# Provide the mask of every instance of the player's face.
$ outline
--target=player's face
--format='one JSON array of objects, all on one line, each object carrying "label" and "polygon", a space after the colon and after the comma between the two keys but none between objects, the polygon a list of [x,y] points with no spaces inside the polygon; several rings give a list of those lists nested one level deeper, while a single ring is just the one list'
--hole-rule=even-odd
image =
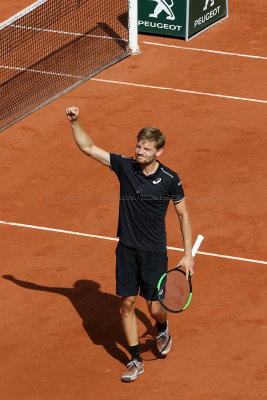
[{"label": "player's face", "polygon": [[138,141],[136,145],[135,152],[135,156],[138,163],[143,164],[148,164],[154,161],[159,154],[160,152],[156,147],[154,141],[150,141],[144,140],[146,141]]}]

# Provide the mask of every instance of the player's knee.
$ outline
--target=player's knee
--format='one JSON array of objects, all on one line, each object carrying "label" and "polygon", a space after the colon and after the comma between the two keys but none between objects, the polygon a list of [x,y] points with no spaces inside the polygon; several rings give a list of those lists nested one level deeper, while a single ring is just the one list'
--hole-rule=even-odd
[{"label": "player's knee", "polygon": [[122,299],[122,312],[123,314],[127,314],[131,313],[135,310],[136,298],[134,297],[125,297],[123,298]]}]

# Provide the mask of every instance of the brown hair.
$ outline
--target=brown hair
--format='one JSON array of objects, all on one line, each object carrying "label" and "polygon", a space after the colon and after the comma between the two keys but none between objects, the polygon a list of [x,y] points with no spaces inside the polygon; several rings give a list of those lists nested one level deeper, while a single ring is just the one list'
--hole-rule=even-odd
[{"label": "brown hair", "polygon": [[145,127],[138,133],[137,138],[138,141],[144,141],[146,140],[155,142],[155,146],[157,149],[157,150],[165,146],[165,134],[158,129],[154,127],[150,126],[151,127]]}]

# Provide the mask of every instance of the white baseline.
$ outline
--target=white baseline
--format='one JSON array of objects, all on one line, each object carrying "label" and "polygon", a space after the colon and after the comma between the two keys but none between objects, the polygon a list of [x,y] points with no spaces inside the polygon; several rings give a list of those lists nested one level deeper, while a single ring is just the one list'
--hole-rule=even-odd
[{"label": "white baseline", "polygon": [[[35,229],[37,230],[48,231],[67,234],[80,236],[100,239],[118,242],[118,238],[114,238],[110,237],[96,235],[77,232],[68,230],[56,229],[47,227],[31,225],[19,223],[11,222],[0,220],[0,224],[19,227],[26,228]],[[237,257],[217,254],[198,251],[197,250],[197,254],[205,255],[210,256],[240,261],[267,265],[266,261]],[[181,248],[172,247],[167,246],[168,250],[181,251],[185,250]]]},{"label": "white baseline", "polygon": [[[267,100],[263,100],[250,98],[246,98],[219,94],[205,92],[201,92],[189,90],[174,88],[163,87],[150,85],[132,83],[130,82],[126,82],[110,80],[100,79],[96,78],[92,78],[89,80],[107,83],[117,84],[124,85],[139,87],[151,89],[164,90],[183,93],[198,95],[229,99],[234,100],[253,102],[267,104]],[[53,75],[60,76],[66,76],[80,79],[84,77],[72,75],[52,72],[48,71],[42,71],[24,68],[18,68],[4,65],[0,65],[0,69],[13,69],[21,71],[26,71],[34,73]]]},{"label": "white baseline", "polygon": [[144,44],[158,46],[164,47],[181,49],[185,50],[189,50],[194,51],[211,53],[223,55],[227,55],[234,56],[250,58],[258,59],[267,60],[267,57],[259,56],[244,54],[229,52],[220,51],[205,49],[193,48],[180,46],[174,45],[170,45],[152,42],[149,42],[143,41]]},{"label": "white baseline", "polygon": [[133,83],[127,82],[108,80],[96,78],[91,78],[92,81],[96,81],[100,82],[116,84],[132,86],[145,88],[152,89],[171,91],[192,94],[207,96],[217,97],[222,98],[252,102],[262,103],[267,104],[267,100],[263,100],[250,98],[246,98],[233,96],[218,94],[194,91],[181,89],[164,87]]}]

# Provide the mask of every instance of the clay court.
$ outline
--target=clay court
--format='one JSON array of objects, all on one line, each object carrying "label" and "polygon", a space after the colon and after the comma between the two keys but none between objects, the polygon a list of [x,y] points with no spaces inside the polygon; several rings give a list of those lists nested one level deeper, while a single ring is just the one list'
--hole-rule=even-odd
[{"label": "clay court", "polygon": [[[229,18],[188,42],[160,36],[139,35],[140,55],[128,57],[67,94],[23,119],[0,134],[0,171],[1,197],[0,218],[1,262],[1,397],[6,400],[18,400],[153,399],[158,398],[192,400],[264,400],[267,395],[267,321],[266,316],[267,302],[266,205],[267,47],[266,6],[264,2],[232,0],[229,5]],[[145,361],[145,372],[132,384],[121,383],[120,378],[128,359],[127,347],[120,325],[120,299],[115,294],[115,256],[119,185],[114,173],[82,154],[75,144],[64,109],[73,105],[80,107],[80,121],[97,145],[108,151],[133,156],[137,132],[144,126],[153,125],[167,133],[167,144],[160,161],[180,174],[187,197],[193,226],[194,240],[199,233],[205,237],[196,259],[192,301],[188,309],[178,315],[168,315],[174,346],[166,359],[159,359],[155,351],[153,322],[148,316],[144,300],[139,297],[137,310],[142,354]],[[170,266],[177,265],[182,255],[182,240],[174,207],[170,204],[167,216],[168,253]],[[32,1],[18,0],[0,5],[2,22],[28,5]]]}]

